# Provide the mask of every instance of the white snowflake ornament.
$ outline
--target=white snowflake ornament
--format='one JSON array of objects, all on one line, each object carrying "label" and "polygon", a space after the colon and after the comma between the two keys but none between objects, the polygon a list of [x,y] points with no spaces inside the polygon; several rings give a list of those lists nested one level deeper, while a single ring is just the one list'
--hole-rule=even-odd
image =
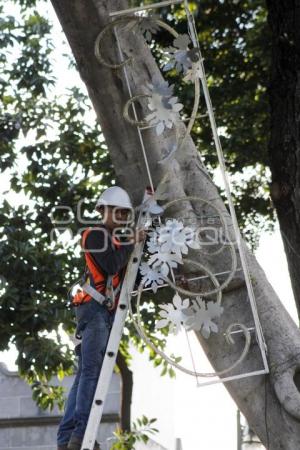
[{"label": "white snowflake ornament", "polygon": [[164,280],[160,272],[151,268],[148,264],[144,262],[144,263],[141,264],[140,268],[140,272],[142,276],[142,282],[145,287],[150,286],[151,286],[152,289],[154,293],[156,293],[159,286],[163,284]]},{"label": "white snowflake ornament", "polygon": [[158,76],[154,76],[151,81],[151,83],[147,83],[147,86],[151,94],[152,93],[157,93],[161,95],[163,97],[168,97],[166,98],[172,97],[174,88],[173,89],[173,85],[170,86],[168,82],[165,80],[161,80]]},{"label": "white snowflake ornament", "polygon": [[222,315],[224,308],[218,304],[211,301],[207,302],[203,301],[200,297],[196,297],[196,299],[192,303],[192,310],[195,312],[187,318],[185,322],[185,326],[187,330],[191,330],[200,331],[204,338],[209,338],[211,332],[218,333],[218,326],[211,320],[217,318],[218,318]]},{"label": "white snowflake ornament", "polygon": [[174,253],[181,259],[183,254],[184,255],[188,253],[188,247],[196,249],[201,247],[197,242],[194,230],[189,227],[184,227],[183,223],[175,219],[171,220],[168,220],[165,225],[162,226],[157,229],[158,237],[157,241],[161,244],[161,248],[160,248],[162,252],[170,252]]},{"label": "white snowflake ornament", "polygon": [[155,21],[160,17],[158,16],[149,16],[145,17],[142,17],[139,21],[139,28],[142,34],[144,35],[147,42],[150,43],[152,39],[152,35],[156,34],[160,28],[158,23]]},{"label": "white snowflake ornament", "polygon": [[165,49],[165,53],[169,56],[169,62],[165,64],[163,70],[166,71],[170,70],[174,68],[180,73],[181,71],[185,73],[192,67],[191,52],[188,47],[191,42],[190,38],[187,34],[183,34],[174,39],[173,44],[174,47],[169,47]]},{"label": "white snowflake ornament", "polygon": [[134,19],[130,20],[129,20],[124,28],[127,31],[131,31],[136,32],[137,30],[143,34],[145,38],[148,43],[151,43],[153,34],[156,34],[159,29],[160,28],[158,22],[157,24],[157,19],[159,19],[159,16],[153,15],[149,16],[132,18]]},{"label": "white snowflake ornament", "polygon": [[148,121],[150,126],[155,126],[157,135],[160,135],[164,132],[165,128],[172,128],[175,123],[177,116],[177,114],[183,107],[182,103],[178,103],[178,98],[173,96],[173,86],[169,86],[169,85],[166,81],[158,82],[155,79],[152,83],[152,85],[148,84],[150,91],[150,97],[148,100],[148,107],[152,112],[145,117],[145,120]]},{"label": "white snowflake ornament", "polygon": [[156,328],[159,329],[169,326],[169,331],[177,335],[181,329],[181,328],[187,317],[183,312],[188,309],[190,303],[189,299],[182,300],[180,296],[176,293],[173,299],[173,304],[160,305],[161,310],[159,314],[161,318],[156,324]]},{"label": "white snowflake ornament", "polygon": [[192,64],[192,67],[186,71],[186,74],[184,78],[183,77],[183,81],[188,82],[195,82],[195,80],[200,78],[201,80],[204,76],[204,75],[201,63],[200,64],[200,61],[197,62]]},{"label": "white snowflake ornament", "polygon": [[170,271],[170,269],[175,268],[180,264],[182,263],[182,259],[177,255],[166,252],[158,251],[158,252],[151,255],[149,259],[149,265],[153,265],[153,269],[154,268],[160,271],[163,276],[167,277]]},{"label": "white snowflake ornament", "polygon": [[152,231],[148,233],[149,239],[147,242],[147,246],[148,252],[152,254],[157,252],[160,251],[160,244],[158,241],[158,234],[156,231]]}]

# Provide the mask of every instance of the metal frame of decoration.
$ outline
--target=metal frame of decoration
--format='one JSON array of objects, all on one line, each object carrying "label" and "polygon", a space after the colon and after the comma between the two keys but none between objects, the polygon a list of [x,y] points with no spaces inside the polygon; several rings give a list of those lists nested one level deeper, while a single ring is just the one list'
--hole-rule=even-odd
[{"label": "metal frame of decoration", "polygon": [[[141,130],[155,127],[157,135],[162,135],[166,129],[175,127],[177,141],[165,149],[161,160],[157,163],[163,164],[172,160],[190,134],[198,112],[200,97],[200,80],[202,87],[211,126],[227,197],[236,241],[235,245],[229,240],[226,222],[222,212],[209,201],[198,197],[186,197],[173,200],[162,206],[164,212],[178,201],[201,201],[214,210],[220,220],[227,242],[219,249],[211,253],[206,253],[203,249],[197,248],[206,255],[215,256],[227,248],[231,256],[231,270],[215,274],[202,264],[182,256],[187,253],[190,243],[188,231],[176,218],[168,226],[174,228],[179,238],[179,244],[172,246],[169,241],[153,234],[152,247],[147,249],[151,255],[148,262],[143,263],[142,272],[143,280],[137,291],[136,318],[132,313],[131,303],[129,301],[129,309],[136,330],[149,347],[175,368],[185,373],[210,380],[201,381],[198,385],[204,385],[233,380],[269,372],[266,356],[266,348],[256,307],[255,300],[228,182],[223,154],[218,134],[208,89],[200,46],[197,36],[195,25],[187,0],[172,0],[120,11],[111,12],[110,17],[116,17],[99,34],[95,43],[95,55],[100,63],[114,70],[123,69],[130,99],[125,104],[123,112],[124,119],[130,124],[136,126],[151,187],[153,183]],[[252,327],[248,328],[244,324],[234,323],[228,326],[224,334],[226,340],[229,344],[234,345],[233,334],[242,333],[245,338],[245,344],[240,356],[231,366],[219,372],[205,373],[187,369],[156,347],[144,330],[139,310],[142,293],[152,288],[154,292],[168,285],[175,291],[173,302],[161,307],[158,329],[168,326],[176,333],[183,327],[187,331],[191,329],[201,332],[204,338],[209,338],[210,334],[219,330],[216,321],[223,313],[222,300],[222,292],[229,284],[238,270],[243,271],[254,321],[257,342],[259,346],[264,369],[234,375],[228,374],[244,360],[250,348]],[[193,82],[195,87],[195,96],[193,110],[184,135],[180,137],[176,126],[182,106],[173,95],[172,87],[167,82],[159,83],[154,79],[148,87],[148,93],[132,93],[126,68],[133,62],[133,58],[124,59],[116,26],[125,24],[128,31],[140,27],[140,31],[146,34],[146,41],[151,41],[152,35],[156,33],[158,26],[166,30],[174,37],[173,47],[165,48],[165,53],[169,55],[169,63],[165,64],[163,70],[175,69],[183,72],[185,82]],[[179,3],[183,3],[187,17],[189,35],[180,35],[170,26],[156,17],[147,17],[131,15],[136,12],[158,8]],[[194,292],[176,285],[173,269],[185,262],[194,265],[207,275],[189,279],[210,278],[214,288],[205,292]],[[116,37],[121,63],[117,64],[110,64],[103,58],[101,50],[102,40],[109,30],[113,30]],[[138,119],[134,102],[145,99],[150,112],[144,119]],[[242,268],[237,268],[236,245],[239,252]],[[151,207],[158,215],[160,206],[154,202]],[[221,284],[217,278],[221,274],[229,275]],[[168,172],[158,186],[159,191],[168,177]],[[193,300],[180,298],[179,293],[193,298]],[[216,295],[216,301],[207,298]],[[133,111],[134,119],[129,112],[131,107]],[[129,297],[135,292],[128,292]],[[145,209],[150,210],[150,204]]]},{"label": "metal frame of decoration", "polygon": [[[116,26],[121,24],[133,22],[139,23],[143,21],[143,17],[137,16],[127,16],[127,15],[111,22],[100,32],[96,39],[94,50],[96,58],[99,62],[107,67],[115,70],[123,68],[126,70],[126,66],[133,62],[134,58],[130,57],[117,64],[113,64],[109,63],[103,58],[101,50],[101,44],[104,37],[111,29],[114,29],[116,34]],[[186,82],[193,81],[195,86],[194,103],[192,113],[184,135],[181,141],[177,146],[177,150],[183,146],[187,137],[189,136],[196,118],[200,100],[200,78],[195,75],[194,79],[190,77],[186,78]],[[150,122],[147,118],[143,120],[132,119],[129,115],[129,107],[134,104],[135,101],[144,98],[151,99],[151,95],[142,93],[133,96],[128,100],[124,107],[123,114],[124,118],[132,125],[136,125],[140,129],[151,127]],[[161,20],[154,17],[151,19],[153,23],[166,30],[176,39],[180,38],[180,35],[170,26]],[[200,61],[196,60],[199,67]],[[178,135],[177,140],[179,141],[180,137]],[[176,117],[174,117],[174,125],[175,123]],[[193,64],[191,70],[193,73]]]}]

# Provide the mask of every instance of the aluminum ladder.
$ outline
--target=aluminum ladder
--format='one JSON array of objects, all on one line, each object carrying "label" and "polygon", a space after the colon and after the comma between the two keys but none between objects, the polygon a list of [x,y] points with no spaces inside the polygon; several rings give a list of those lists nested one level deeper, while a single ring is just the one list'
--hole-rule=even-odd
[{"label": "aluminum ladder", "polygon": [[[104,358],[93,400],[87,425],[81,448],[81,450],[93,450],[99,425],[103,414],[104,405],[111,379],[126,318],[128,310],[128,306],[133,289],[141,259],[143,253],[144,241],[136,244],[132,254],[128,263],[120,294],[119,301]],[[149,221],[150,215],[142,206],[136,226],[138,229],[145,229]],[[145,204],[151,195],[146,191],[142,205],[146,205]]]}]

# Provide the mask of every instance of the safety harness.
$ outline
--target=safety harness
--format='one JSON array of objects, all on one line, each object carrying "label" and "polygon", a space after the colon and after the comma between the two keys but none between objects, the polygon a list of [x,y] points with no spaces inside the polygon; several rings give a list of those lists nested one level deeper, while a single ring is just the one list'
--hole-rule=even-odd
[{"label": "safety harness", "polygon": [[[86,240],[90,232],[96,228],[89,228],[84,231],[82,238],[82,247],[85,253],[86,267],[83,275],[80,280],[75,283],[71,288],[69,293],[77,284],[78,288],[75,295],[70,294],[72,305],[77,306],[90,301],[92,298],[99,303],[108,307],[108,309],[113,310],[117,305],[118,295],[121,288],[123,270],[113,275],[106,276],[101,269],[96,263],[90,252],[86,250],[86,245],[85,247]],[[111,244],[114,250],[120,248],[121,244],[115,237],[111,237]],[[103,227],[96,227],[99,229],[105,229],[104,225]]]}]

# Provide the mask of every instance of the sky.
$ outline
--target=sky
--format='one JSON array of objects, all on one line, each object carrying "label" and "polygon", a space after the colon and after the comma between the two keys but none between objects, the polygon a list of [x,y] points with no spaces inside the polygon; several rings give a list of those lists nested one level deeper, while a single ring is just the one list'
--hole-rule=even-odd
[{"label": "sky", "polygon": [[[175,380],[159,376],[160,370],[154,369],[147,361],[146,356],[133,350],[134,391],[133,396],[133,417],[137,417],[142,414],[158,418],[157,427],[161,430],[156,440],[170,450],[174,450],[175,438],[181,438],[183,450],[233,450],[236,446],[236,416],[237,408],[222,384],[217,384],[198,388],[195,378],[178,372]],[[266,233],[262,234],[256,255],[268,278],[288,311],[295,320],[297,316],[288,274],[286,260],[278,228],[272,235]],[[49,15],[53,18],[56,33],[54,58],[56,59],[56,73],[58,77],[58,90],[63,90],[68,86],[80,81],[77,75],[67,70],[67,64],[61,58],[61,40],[60,28],[51,9],[49,9]],[[12,351],[1,353],[0,360],[6,362],[9,368],[13,369],[16,354]],[[183,348],[185,339],[178,337],[176,342],[171,342],[170,346]],[[208,365],[204,357],[203,364]],[[5,187],[9,187],[7,179]],[[197,352],[195,345],[192,350]]]}]

